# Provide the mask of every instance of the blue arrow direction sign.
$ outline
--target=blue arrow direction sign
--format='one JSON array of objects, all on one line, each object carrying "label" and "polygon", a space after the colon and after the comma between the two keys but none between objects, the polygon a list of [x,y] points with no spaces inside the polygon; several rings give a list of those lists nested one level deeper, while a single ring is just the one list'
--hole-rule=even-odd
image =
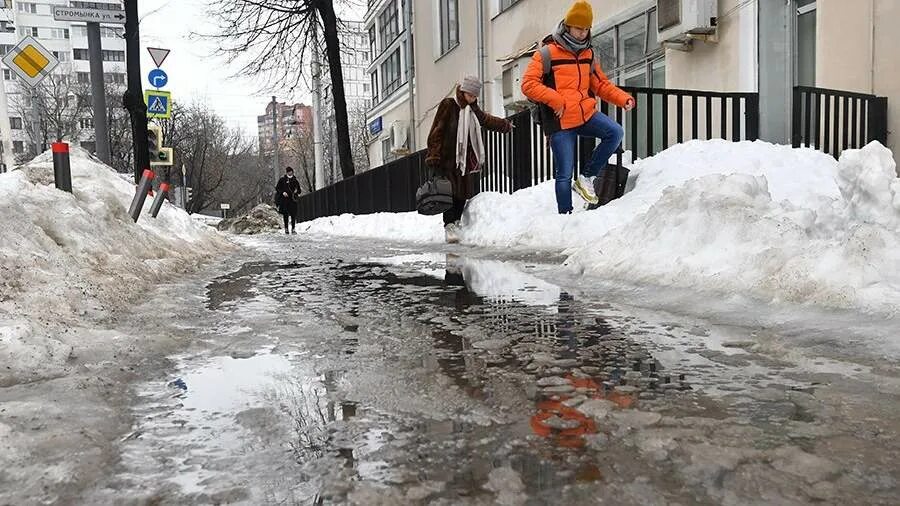
[{"label": "blue arrow direction sign", "polygon": [[158,89],[166,86],[168,82],[168,77],[165,71],[161,69],[157,68],[149,72],[148,79],[150,85]]}]

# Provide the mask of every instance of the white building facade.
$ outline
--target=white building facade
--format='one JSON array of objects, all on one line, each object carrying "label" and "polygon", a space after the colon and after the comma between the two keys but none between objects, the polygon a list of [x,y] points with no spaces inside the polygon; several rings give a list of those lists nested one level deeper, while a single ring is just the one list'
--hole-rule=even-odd
[{"label": "white building facade", "polygon": [[[52,7],[58,5],[95,9],[123,11],[122,0],[91,1],[41,0],[26,1],[12,0],[0,0],[0,56],[4,55],[25,36],[33,36],[61,61],[54,73],[88,90],[90,81],[86,24],[53,20]],[[7,91],[14,151],[19,158],[36,153],[39,148],[26,133],[25,122],[33,121],[34,117],[24,115],[30,103],[30,88],[20,83],[11,70],[3,67],[3,83]],[[126,84],[125,43],[122,25],[101,26],[101,37],[104,74],[108,95],[114,88],[123,90]],[[93,113],[91,107],[85,107],[77,119],[79,129],[74,138],[66,140],[94,151]],[[121,107],[116,103],[107,103],[108,107]]]},{"label": "white building facade", "polygon": [[372,91],[372,103],[366,115],[369,133],[369,160],[372,167],[380,166],[415,149],[410,134],[411,104],[410,67],[415,67],[407,50],[407,38],[410,32],[409,23],[405,16],[406,0],[372,0],[369,6],[364,22],[371,57],[367,71]]}]

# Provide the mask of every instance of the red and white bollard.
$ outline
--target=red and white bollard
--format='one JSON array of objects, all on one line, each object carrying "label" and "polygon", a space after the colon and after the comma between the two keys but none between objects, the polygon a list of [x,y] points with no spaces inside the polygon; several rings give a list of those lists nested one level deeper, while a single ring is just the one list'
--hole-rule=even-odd
[{"label": "red and white bollard", "polygon": [[66,143],[58,142],[52,144],[53,161],[54,165],[55,186],[60,190],[72,193],[72,187],[70,161],[69,145]]},{"label": "red and white bollard", "polygon": [[130,216],[133,218],[134,222],[137,222],[141,212],[148,193],[152,186],[152,182],[155,177],[154,172],[149,169],[145,169],[143,173],[132,202],[129,211]]},{"label": "red and white bollard", "polygon": [[167,194],[170,189],[169,183],[161,183],[159,189],[156,193],[151,209],[152,217],[155,218],[157,217],[163,203],[166,199]]}]

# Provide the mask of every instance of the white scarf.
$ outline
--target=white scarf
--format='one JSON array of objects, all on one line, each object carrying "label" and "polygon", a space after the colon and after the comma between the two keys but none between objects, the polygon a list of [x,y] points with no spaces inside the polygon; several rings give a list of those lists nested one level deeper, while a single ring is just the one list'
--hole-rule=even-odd
[{"label": "white scarf", "polygon": [[481,133],[481,126],[471,106],[464,106],[460,111],[456,143],[456,165],[464,177],[467,172],[467,154],[471,138],[473,145],[472,145],[478,163],[477,169],[472,172],[478,171],[484,163],[485,156],[484,145]]}]

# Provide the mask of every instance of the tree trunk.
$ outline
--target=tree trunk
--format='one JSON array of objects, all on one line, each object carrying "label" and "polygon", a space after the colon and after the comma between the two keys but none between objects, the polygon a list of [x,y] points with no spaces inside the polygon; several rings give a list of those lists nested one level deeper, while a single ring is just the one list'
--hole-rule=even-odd
[{"label": "tree trunk", "polygon": [[126,23],[125,27],[126,49],[126,62],[128,88],[123,98],[123,106],[130,113],[134,151],[135,184],[139,183],[144,169],[150,169],[149,150],[147,132],[147,107],[144,101],[141,81],[142,79],[140,68],[140,46],[138,8],[138,0],[125,0]]},{"label": "tree trunk", "polygon": [[343,178],[348,178],[354,176],[355,172],[351,146],[351,142],[343,76],[340,57],[341,48],[337,28],[338,21],[334,9],[333,2],[329,0],[319,0],[316,4],[324,26],[325,46],[331,81],[336,124],[338,152]]}]

